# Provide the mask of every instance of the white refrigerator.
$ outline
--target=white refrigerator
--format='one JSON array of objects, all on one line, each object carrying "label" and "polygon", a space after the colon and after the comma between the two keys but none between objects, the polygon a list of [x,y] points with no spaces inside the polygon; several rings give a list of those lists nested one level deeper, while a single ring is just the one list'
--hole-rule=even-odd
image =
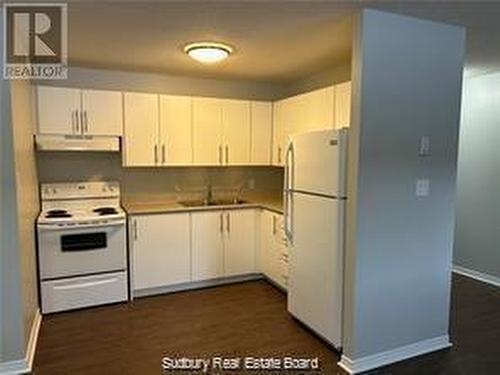
[{"label": "white refrigerator", "polygon": [[291,136],[286,151],[284,195],[284,225],[289,251],[288,312],[338,349],[342,346],[342,314],[345,206],[347,197],[346,188],[347,129],[340,130],[326,130],[309,132]]}]

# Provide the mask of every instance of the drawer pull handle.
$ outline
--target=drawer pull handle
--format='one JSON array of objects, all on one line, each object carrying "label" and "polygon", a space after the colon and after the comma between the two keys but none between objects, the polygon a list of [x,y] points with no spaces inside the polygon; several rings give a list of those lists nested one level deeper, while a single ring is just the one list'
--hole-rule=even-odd
[{"label": "drawer pull handle", "polygon": [[103,280],[78,284],[70,285],[54,286],[55,291],[56,290],[68,290],[84,288],[90,287],[107,284],[115,282],[119,280],[117,278],[113,278],[111,279]]}]

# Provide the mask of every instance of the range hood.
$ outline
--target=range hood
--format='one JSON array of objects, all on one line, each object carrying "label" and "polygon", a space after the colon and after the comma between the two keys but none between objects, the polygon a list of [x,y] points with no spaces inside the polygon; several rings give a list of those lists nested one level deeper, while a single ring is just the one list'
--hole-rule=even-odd
[{"label": "range hood", "polygon": [[120,150],[120,137],[114,136],[89,136],[85,135],[81,136],[67,135],[35,135],[35,139],[36,149],[40,151],[94,151],[117,152]]}]

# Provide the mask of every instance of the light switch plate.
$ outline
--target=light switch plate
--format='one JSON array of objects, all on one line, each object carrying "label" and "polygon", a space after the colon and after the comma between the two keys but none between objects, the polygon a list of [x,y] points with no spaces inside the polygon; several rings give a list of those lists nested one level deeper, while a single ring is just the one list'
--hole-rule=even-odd
[{"label": "light switch plate", "polygon": [[418,179],[416,183],[416,196],[419,197],[425,197],[429,196],[430,192],[430,180],[428,179]]},{"label": "light switch plate", "polygon": [[419,156],[430,156],[431,152],[430,143],[430,137],[428,136],[422,136],[420,140],[419,151]]}]

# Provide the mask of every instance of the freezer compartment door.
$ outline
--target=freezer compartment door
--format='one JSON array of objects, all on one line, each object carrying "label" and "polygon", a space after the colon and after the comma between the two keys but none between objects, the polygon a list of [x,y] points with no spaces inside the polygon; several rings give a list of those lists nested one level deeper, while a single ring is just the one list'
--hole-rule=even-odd
[{"label": "freezer compartment door", "polygon": [[292,198],[294,206],[293,213],[293,244],[289,246],[288,311],[295,317],[336,347],[341,347],[341,322],[343,279],[343,207],[344,201],[324,198],[312,195],[294,193]]},{"label": "freezer compartment door", "polygon": [[287,167],[290,181],[288,188],[294,190],[310,192],[330,196],[336,196],[343,195],[343,190],[345,170],[346,145],[345,138],[347,134],[345,130],[340,131],[334,130],[323,130],[293,135],[290,140],[291,144],[289,148],[292,154],[290,157],[291,161]]}]

